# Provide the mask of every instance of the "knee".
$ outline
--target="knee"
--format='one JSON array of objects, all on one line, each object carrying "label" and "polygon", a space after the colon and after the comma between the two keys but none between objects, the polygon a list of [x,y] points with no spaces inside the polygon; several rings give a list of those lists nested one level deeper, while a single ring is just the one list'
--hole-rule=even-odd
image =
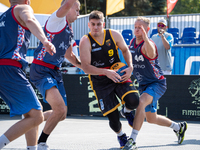
[{"label": "knee", "polygon": [[115,122],[113,121],[109,121],[109,124],[112,130],[117,133],[118,132],[120,131],[121,127],[121,122],[119,121]]},{"label": "knee", "polygon": [[134,93],[127,94],[124,98],[126,108],[130,109],[131,110],[136,109],[138,107],[139,103],[139,94],[136,92],[132,92]]},{"label": "knee", "polygon": [[32,109],[28,116],[29,117],[34,119],[34,126],[37,126],[43,122],[44,120],[43,112],[41,110],[37,110],[33,109],[33,111]]},{"label": "knee", "polygon": [[63,107],[60,107],[56,109],[53,110],[56,115],[56,116],[60,118],[60,121],[64,120],[66,118],[67,110],[65,106],[61,106]]}]

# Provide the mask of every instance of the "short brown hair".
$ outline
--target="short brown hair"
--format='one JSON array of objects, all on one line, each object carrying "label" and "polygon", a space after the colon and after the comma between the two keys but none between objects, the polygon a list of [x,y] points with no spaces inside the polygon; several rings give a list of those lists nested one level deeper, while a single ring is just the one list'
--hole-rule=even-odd
[{"label": "short brown hair", "polygon": [[89,16],[89,20],[94,19],[102,19],[100,20],[104,21],[104,16],[103,12],[95,10],[91,12]]},{"label": "short brown hair", "polygon": [[150,20],[148,18],[139,16],[140,17],[137,17],[136,21],[141,21],[145,22],[149,27],[150,23]]}]

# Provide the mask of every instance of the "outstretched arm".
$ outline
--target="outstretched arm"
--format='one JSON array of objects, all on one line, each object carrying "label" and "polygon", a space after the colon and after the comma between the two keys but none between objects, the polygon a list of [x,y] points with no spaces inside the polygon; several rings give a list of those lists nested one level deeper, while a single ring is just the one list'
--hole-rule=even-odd
[{"label": "outstretched arm", "polygon": [[70,46],[65,53],[65,58],[67,59],[75,66],[82,69],[81,66],[81,62],[80,61],[73,52],[72,50],[72,46]]},{"label": "outstretched arm", "polygon": [[47,52],[49,52],[52,56],[56,51],[54,45],[48,41],[45,35],[41,26],[35,17],[34,17],[32,8],[28,5],[17,5],[14,10],[14,14],[16,18],[20,23],[22,25],[28,28],[31,32],[33,34],[42,42]]}]

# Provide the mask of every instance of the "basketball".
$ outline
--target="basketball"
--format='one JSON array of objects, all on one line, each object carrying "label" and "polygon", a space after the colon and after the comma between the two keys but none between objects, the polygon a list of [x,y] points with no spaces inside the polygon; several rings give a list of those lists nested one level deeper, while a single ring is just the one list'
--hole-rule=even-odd
[{"label": "basketball", "polygon": [[123,73],[120,72],[128,67],[125,63],[119,62],[115,63],[109,68],[112,70],[118,70],[117,73],[121,76],[125,74],[125,72],[121,72]]}]

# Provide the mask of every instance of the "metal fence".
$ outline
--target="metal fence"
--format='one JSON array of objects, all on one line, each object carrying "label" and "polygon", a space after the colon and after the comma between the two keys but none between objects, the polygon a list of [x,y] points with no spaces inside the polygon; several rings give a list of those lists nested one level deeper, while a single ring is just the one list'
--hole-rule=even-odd
[{"label": "metal fence", "polygon": [[[157,22],[162,18],[168,20],[168,25],[168,27],[173,28],[178,28],[179,30],[179,38],[181,38],[183,31],[184,28],[187,27],[192,27],[196,28],[196,36],[198,39],[200,28],[200,15],[199,13],[197,14],[189,14],[171,15],[170,14],[169,19],[166,18],[166,15],[144,16],[142,17],[146,17],[149,18],[151,23],[150,26],[150,30],[148,34],[149,37],[152,31],[152,30],[157,28]],[[117,30],[121,32],[122,30],[126,29],[130,29],[134,31],[134,23],[137,17],[138,16],[133,16],[129,17],[110,17],[106,19],[106,26],[109,28]]]},{"label": "metal fence", "polygon": [[[196,28],[196,38],[200,37],[199,36],[200,26],[200,13],[196,14],[188,14],[174,15],[170,15],[168,21],[168,27],[173,28],[178,28],[179,30],[179,38],[181,38],[183,31],[185,27],[192,27]],[[137,17],[138,16],[131,16],[129,17],[110,17],[106,18],[106,28],[114,29],[119,31],[120,32],[125,29],[130,29],[134,31],[134,23]],[[76,40],[80,40],[82,36],[86,34],[90,31],[88,27],[89,15],[81,15],[83,16],[79,16],[77,20],[73,23],[72,24],[72,28],[74,32],[74,39]],[[151,23],[150,26],[150,32],[149,30],[148,35],[149,37],[152,31],[152,30],[157,28],[157,22],[162,18],[167,19],[166,16],[167,15],[153,15],[149,16],[143,16],[149,18]],[[30,47],[32,48],[37,47],[39,41],[35,38],[37,37],[32,36],[31,38],[31,42]],[[40,21],[44,22],[46,20],[42,18],[40,19],[38,15],[37,17],[42,25],[44,25],[45,24]]]}]

